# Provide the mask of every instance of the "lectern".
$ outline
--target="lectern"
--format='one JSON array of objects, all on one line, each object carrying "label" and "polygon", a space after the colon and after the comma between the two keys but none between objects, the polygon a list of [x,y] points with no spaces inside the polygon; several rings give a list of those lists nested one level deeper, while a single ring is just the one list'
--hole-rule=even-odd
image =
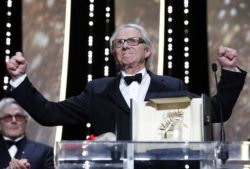
[{"label": "lectern", "polygon": [[172,96],[164,94],[164,97],[158,98],[153,98],[149,101],[145,102],[140,102],[132,101],[131,107],[132,141],[119,141],[115,142],[103,141],[66,141],[58,142],[56,148],[56,169],[147,169],[237,169],[250,169],[249,146],[250,142],[221,142],[209,141],[212,135],[211,130],[211,123],[208,98],[204,95],[200,98],[192,98],[180,92],[177,98],[176,94]]},{"label": "lectern", "polygon": [[[228,142],[223,144],[219,142],[145,142],[128,142],[124,141],[118,142],[85,141],[84,141],[63,141],[57,143],[56,150],[56,168],[59,169],[137,169],[138,166],[149,166],[148,168],[160,169],[157,166],[157,162],[176,163],[180,163],[184,164],[183,168],[192,168],[188,165],[198,161],[198,168],[205,169],[246,169],[250,168],[250,153],[249,155],[250,146],[250,142]],[[229,157],[223,165],[219,156],[221,150],[221,146],[226,146],[228,151]]]}]

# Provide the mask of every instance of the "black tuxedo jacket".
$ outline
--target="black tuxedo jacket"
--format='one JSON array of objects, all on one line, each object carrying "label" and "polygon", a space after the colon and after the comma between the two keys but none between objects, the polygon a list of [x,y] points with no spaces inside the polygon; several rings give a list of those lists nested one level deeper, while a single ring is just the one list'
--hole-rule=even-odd
[{"label": "black tuxedo jacket", "polygon": [[[27,78],[16,88],[12,90],[12,94],[19,104],[27,110],[33,118],[41,124],[46,126],[63,125],[75,125],[87,122],[91,123],[96,135],[102,134],[106,132],[112,132],[117,133],[118,140],[131,140],[131,112],[122,95],[119,89],[120,75],[116,77],[108,77],[95,80],[88,83],[86,87],[80,95],[71,97],[63,101],[57,103],[48,101],[35,89]],[[246,74],[246,72],[239,73],[223,70],[219,86],[219,93],[222,99],[222,103],[224,116],[224,120],[227,120],[230,116],[234,105],[243,87]],[[159,76],[149,72],[151,79],[149,88],[146,95],[146,99],[154,95],[165,93],[180,91],[186,90],[183,81],[169,76]],[[220,117],[218,111],[217,95],[212,98],[212,118],[213,122],[220,122]]]},{"label": "black tuxedo jacket", "polygon": [[[23,158],[27,159],[30,164],[32,169],[54,169],[54,162],[53,151],[52,147],[47,146],[47,145],[29,140],[25,138],[23,138],[20,143],[18,147],[18,150],[15,156],[16,159],[23,159]],[[6,143],[2,136],[0,134],[0,169],[3,169],[9,166],[9,163],[11,160]]]}]

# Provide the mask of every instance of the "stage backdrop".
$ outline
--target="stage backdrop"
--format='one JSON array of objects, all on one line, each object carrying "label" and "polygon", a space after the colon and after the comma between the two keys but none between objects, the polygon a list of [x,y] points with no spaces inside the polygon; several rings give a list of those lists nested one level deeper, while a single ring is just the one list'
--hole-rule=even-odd
[{"label": "stage backdrop", "polygon": [[[250,0],[240,0],[236,1],[226,0],[222,1],[214,0],[207,0],[208,36],[209,60],[210,64],[216,61],[216,50],[219,45],[225,45],[237,49],[240,56],[240,67],[249,72],[250,67],[250,29],[249,18]],[[159,38],[158,34],[159,28],[159,11],[160,0],[116,0],[116,27],[124,23],[135,22],[145,26],[149,32],[150,37],[155,45],[154,48],[158,50],[158,42]],[[250,112],[250,100],[249,73],[244,88],[233,111],[233,114],[229,120],[225,125],[227,140],[238,141],[238,140],[242,141],[250,138],[250,119],[248,115]],[[209,65],[211,95],[215,95],[215,84],[212,72]],[[156,73],[157,58],[158,54],[155,50],[151,62],[150,68]],[[219,140],[220,125],[216,124],[214,128],[215,140]],[[217,75],[221,75],[219,71]]]},{"label": "stage backdrop", "polygon": [[[62,65],[63,47],[64,41],[64,32],[65,14],[66,0],[59,0],[55,1],[47,0],[23,0],[23,52],[29,63],[28,71],[27,73],[33,84],[35,86],[51,101],[58,101],[59,99],[60,86]],[[55,137],[55,127],[43,127],[38,124],[33,120],[30,119],[27,133],[29,137],[35,140],[43,142],[47,144],[53,145]]]},{"label": "stage backdrop", "polygon": [[[249,21],[250,7],[250,0],[236,0],[238,1],[228,0],[221,1],[215,0],[207,0],[208,8],[208,26],[209,48],[209,55],[210,63],[216,61],[216,50],[219,45],[223,45],[234,48],[238,51],[239,57],[240,67],[244,69],[249,73],[250,67],[250,25]],[[246,81],[244,88],[234,109],[233,114],[230,119],[226,122],[225,127],[227,140],[234,141],[242,141],[247,140],[250,136],[250,119],[249,115],[250,111],[250,85],[249,87],[250,77],[249,79],[250,74],[248,73]],[[211,93],[215,93],[215,87],[214,78],[211,72],[210,77]],[[219,139],[219,131],[220,125],[217,125],[214,131],[217,139]]]},{"label": "stage backdrop", "polygon": [[[59,101],[63,49],[65,10],[66,0],[60,0],[56,1],[50,0],[45,1],[43,0],[23,0],[23,51],[30,64],[28,70],[28,74],[34,85],[48,98],[53,101]],[[217,47],[223,44],[237,49],[240,56],[241,67],[249,71],[250,40],[249,13],[250,2],[246,0],[233,1],[229,0],[222,1],[212,0],[208,0],[208,21],[209,55],[210,63],[215,62],[216,51]],[[158,50],[159,12],[160,0],[115,0],[116,8],[116,25],[131,22],[135,22],[141,24],[146,27],[149,32],[150,37],[155,45],[154,48]],[[227,138],[229,140],[245,140],[250,138],[250,125],[248,116],[249,112],[250,102],[249,74],[244,88],[234,109],[233,115],[225,125]],[[54,141],[55,128],[43,127],[31,120],[28,132],[28,136],[36,140],[53,145]],[[157,73],[157,61],[158,51],[155,50],[151,61],[150,69]],[[210,75],[211,94],[215,93],[213,74]],[[219,128],[218,124],[214,130],[217,140],[219,139],[218,134]]]}]

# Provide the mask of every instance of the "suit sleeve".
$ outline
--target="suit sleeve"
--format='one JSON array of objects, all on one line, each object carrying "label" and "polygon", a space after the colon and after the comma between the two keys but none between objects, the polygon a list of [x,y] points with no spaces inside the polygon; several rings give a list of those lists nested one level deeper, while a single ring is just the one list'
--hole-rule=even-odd
[{"label": "suit sleeve", "polygon": [[[222,74],[218,86],[218,92],[214,97],[213,95],[211,103],[212,105],[212,122],[214,123],[221,122],[220,111],[221,111],[222,111],[223,117],[223,121],[225,121],[229,119],[232,113],[233,108],[237,100],[244,85],[246,76],[247,73],[241,69],[241,73],[229,71],[227,70],[222,70]],[[221,105],[221,110],[220,109],[220,103]]]},{"label": "suit sleeve", "polygon": [[88,120],[90,110],[89,107],[91,95],[89,90],[91,88],[86,88],[80,95],[72,97],[60,102],[56,102],[48,101],[40,92],[35,89],[27,77],[20,85],[11,92],[12,95],[16,100],[31,116],[35,120],[42,125],[47,126],[66,125],[70,125],[75,124],[75,125],[84,123]]}]

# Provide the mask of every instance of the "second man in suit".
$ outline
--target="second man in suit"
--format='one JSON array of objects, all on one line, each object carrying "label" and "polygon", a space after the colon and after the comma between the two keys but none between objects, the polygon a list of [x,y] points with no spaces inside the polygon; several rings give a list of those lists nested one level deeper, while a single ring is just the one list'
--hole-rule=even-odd
[{"label": "second man in suit", "polygon": [[54,163],[53,150],[50,146],[37,142],[29,140],[25,135],[26,127],[28,118],[28,114],[24,111],[22,107],[19,106],[13,98],[5,98],[0,101],[0,154],[1,158],[0,163],[0,169],[6,168],[9,169],[54,169]]}]

